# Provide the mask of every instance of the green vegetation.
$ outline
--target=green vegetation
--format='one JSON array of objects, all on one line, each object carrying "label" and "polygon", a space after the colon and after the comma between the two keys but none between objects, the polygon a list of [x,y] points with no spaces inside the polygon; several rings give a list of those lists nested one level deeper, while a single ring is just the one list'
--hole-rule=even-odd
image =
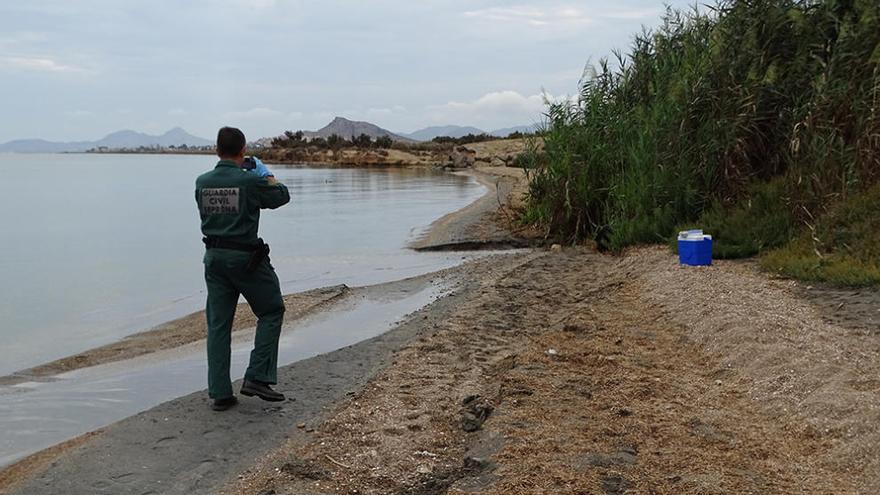
[{"label": "green vegetation", "polygon": [[275,137],[271,143],[273,148],[296,149],[300,148],[331,149],[336,150],[346,148],[377,148],[384,149],[391,148],[393,144],[392,139],[388,136],[381,136],[373,140],[368,134],[362,134],[358,136],[347,139],[336,134],[331,134],[328,138],[318,137],[307,139],[302,131],[293,132],[291,131],[286,131],[283,136]]},{"label": "green vegetation", "polygon": [[485,133],[476,134],[470,133],[460,137],[442,136],[438,136],[432,139],[432,143],[460,145],[503,139],[518,139],[535,137],[537,133],[524,133],[519,131],[515,131],[510,133],[505,137],[498,136]]},{"label": "green vegetation", "polygon": [[486,133],[474,134],[471,133],[460,137],[442,136],[438,136],[432,139],[432,142],[440,144],[448,144],[461,145],[494,140],[499,139]]},{"label": "green vegetation", "polygon": [[[712,233],[714,242],[714,258],[739,258],[757,255],[767,249],[785,245],[791,238],[797,228],[794,217],[788,209],[780,206],[780,198],[784,196],[784,181],[778,178],[766,183],[754,183],[746,192],[747,199],[731,207],[725,208],[717,202],[705,209],[698,222],[678,226],[675,231],[699,228]],[[677,237],[671,236],[671,247],[677,251]]]},{"label": "green vegetation", "polygon": [[791,243],[784,247],[769,252],[761,258],[761,265],[768,270],[804,280],[815,281],[832,281],[841,285],[863,286],[880,284],[880,207],[880,186],[876,186],[868,191],[841,202],[833,210],[819,218],[815,225],[809,223],[807,229]]},{"label": "green vegetation", "polygon": [[[572,242],[592,237],[600,248],[617,251],[632,244],[668,242],[680,228],[700,226],[716,238],[716,256],[737,257],[769,252],[763,265],[794,276],[849,284],[866,282],[852,277],[839,265],[851,265],[853,273],[876,267],[876,235],[868,235],[867,225],[854,225],[844,211],[859,211],[876,218],[878,211],[867,193],[880,177],[880,3],[875,0],[728,0],[707,11],[668,11],[659,30],[636,35],[629,55],[618,54],[613,64],[605,59],[585,74],[577,103],[550,103],[543,155],[522,161],[532,166],[529,203],[522,219],[545,227],[549,236]],[[864,242],[843,241],[843,231],[855,236],[865,235]],[[812,228],[821,243],[803,241]]]}]

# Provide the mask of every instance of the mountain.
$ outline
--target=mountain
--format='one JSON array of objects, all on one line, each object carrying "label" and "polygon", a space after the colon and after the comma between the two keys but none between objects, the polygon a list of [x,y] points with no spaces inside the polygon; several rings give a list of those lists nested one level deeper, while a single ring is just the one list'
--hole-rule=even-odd
[{"label": "mountain", "polygon": [[180,128],[176,127],[159,136],[151,135],[129,130],[125,130],[112,133],[97,141],[59,142],[54,142],[38,139],[15,140],[0,145],[0,152],[25,153],[42,153],[81,152],[92,148],[105,147],[111,149],[116,149],[158,146],[162,147],[179,146],[185,144],[189,146],[211,146],[215,142],[192,135]]},{"label": "mountain", "polygon": [[190,134],[181,127],[175,127],[158,137],[160,140],[160,145],[168,146],[173,145],[177,146],[182,144],[186,144],[189,146],[216,146],[216,141],[211,139],[207,139]]},{"label": "mountain", "polygon": [[95,147],[103,146],[111,149],[132,148],[157,146],[164,147],[185,145],[189,146],[210,146],[215,143],[209,140],[191,135],[178,126],[161,135],[155,136],[129,130],[125,130],[112,133],[94,143]]},{"label": "mountain", "polygon": [[384,136],[389,136],[393,141],[412,142],[413,140],[379,127],[371,123],[358,121],[353,121],[340,117],[336,117],[333,121],[323,128],[317,131],[307,131],[303,133],[306,138],[314,138],[321,137],[325,139],[334,134],[349,139],[364,134],[368,135],[373,139]]},{"label": "mountain", "polygon": [[469,134],[478,135],[486,132],[485,131],[475,127],[451,125],[445,126],[433,126],[418,130],[408,134],[401,134],[411,139],[419,141],[430,141],[437,137],[445,136],[455,138],[459,138]]},{"label": "mountain", "polygon": [[493,136],[502,137],[506,137],[510,134],[514,132],[519,132],[525,134],[534,132],[540,127],[536,124],[531,125],[525,125],[512,127],[493,130],[489,134]]},{"label": "mountain", "polygon": [[429,141],[437,137],[444,136],[459,138],[471,134],[476,135],[483,134],[487,134],[498,137],[505,137],[514,132],[528,133],[533,132],[537,129],[538,125],[525,125],[499,129],[489,132],[483,130],[478,128],[469,126],[448,125],[446,126],[436,126],[428,127],[406,134],[401,135],[417,141]]}]

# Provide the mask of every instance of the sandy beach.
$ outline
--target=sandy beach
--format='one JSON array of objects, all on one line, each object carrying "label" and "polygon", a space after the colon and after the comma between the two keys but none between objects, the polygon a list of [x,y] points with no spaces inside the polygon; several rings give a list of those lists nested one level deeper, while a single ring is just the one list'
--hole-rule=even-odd
[{"label": "sandy beach", "polygon": [[[358,294],[416,289],[441,279],[448,294],[408,316],[383,335],[281,368],[278,387],[291,399],[276,405],[248,399],[226,414],[211,412],[204,391],[182,397],[28,458],[0,471],[0,494],[70,493],[214,493],[259,495],[353,493],[398,494],[485,493],[512,494],[551,493],[877,493],[880,489],[880,345],[877,340],[880,295],[877,290],[828,289],[770,277],[749,262],[719,262],[708,268],[685,268],[663,247],[640,248],[612,258],[581,247],[536,247],[489,255],[444,271],[366,288],[331,287],[287,296],[289,324]],[[472,206],[438,220],[415,249],[499,248],[532,245],[508,220],[525,190],[520,170],[480,166],[474,173],[490,192]],[[46,378],[63,371],[136,357],[199,340],[205,329],[201,313],[194,314],[122,341],[5,378],[5,383]],[[243,331],[255,325],[251,315],[243,310],[235,328]]]},{"label": "sandy beach", "polygon": [[[430,335],[409,344],[362,391],[346,400],[305,442],[293,440],[257,462],[223,490],[223,494],[365,493],[874,493],[878,490],[877,357],[876,330],[836,324],[822,309],[803,297],[798,283],[769,279],[748,264],[723,262],[706,269],[684,269],[664,248],[646,248],[616,259],[580,249],[522,254],[510,268],[480,278],[480,287],[440,325],[431,325]],[[877,310],[877,291],[861,294]]]}]

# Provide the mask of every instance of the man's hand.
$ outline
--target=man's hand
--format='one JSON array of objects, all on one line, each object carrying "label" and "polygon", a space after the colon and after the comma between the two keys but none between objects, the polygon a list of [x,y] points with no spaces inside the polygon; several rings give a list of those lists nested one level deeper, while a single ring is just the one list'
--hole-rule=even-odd
[{"label": "man's hand", "polygon": [[274,180],[274,175],[263,163],[259,158],[253,157],[253,159],[256,165],[254,169],[249,171],[263,178],[271,178],[270,183]]}]

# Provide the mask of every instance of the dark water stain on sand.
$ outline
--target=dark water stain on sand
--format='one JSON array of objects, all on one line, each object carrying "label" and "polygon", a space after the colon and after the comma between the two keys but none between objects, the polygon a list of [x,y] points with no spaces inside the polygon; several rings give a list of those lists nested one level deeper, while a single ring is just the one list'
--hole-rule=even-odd
[{"label": "dark water stain on sand", "polygon": [[820,285],[812,286],[802,285],[798,293],[817,308],[825,321],[857,332],[872,335],[880,334],[880,289],[870,288],[838,288]]}]

